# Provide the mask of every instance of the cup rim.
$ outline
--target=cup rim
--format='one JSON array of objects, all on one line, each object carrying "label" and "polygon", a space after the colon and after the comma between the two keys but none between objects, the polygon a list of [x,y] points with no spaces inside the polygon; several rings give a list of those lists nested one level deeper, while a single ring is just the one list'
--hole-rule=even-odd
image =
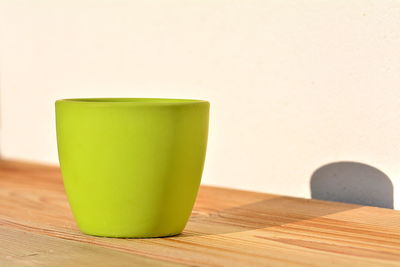
[{"label": "cup rim", "polygon": [[190,99],[166,98],[140,98],[118,97],[102,97],[100,98],[69,98],[56,100],[56,103],[63,102],[67,102],[83,104],[91,105],[100,104],[105,105],[103,104],[124,105],[128,104],[131,105],[138,105],[142,104],[149,105],[180,105],[185,104],[206,103],[210,103],[204,100]]}]

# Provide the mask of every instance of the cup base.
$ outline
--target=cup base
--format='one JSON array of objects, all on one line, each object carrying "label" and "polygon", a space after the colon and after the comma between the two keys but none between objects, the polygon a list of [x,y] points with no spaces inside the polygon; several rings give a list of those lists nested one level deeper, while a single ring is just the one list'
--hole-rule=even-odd
[{"label": "cup base", "polygon": [[150,234],[152,233],[146,234],[142,234],[124,235],[120,235],[116,233],[96,233],[92,232],[84,231],[81,230],[82,233],[88,235],[97,237],[112,238],[131,239],[135,239],[154,238],[160,238],[176,236],[182,233],[182,231],[176,232],[177,233],[157,234]]}]

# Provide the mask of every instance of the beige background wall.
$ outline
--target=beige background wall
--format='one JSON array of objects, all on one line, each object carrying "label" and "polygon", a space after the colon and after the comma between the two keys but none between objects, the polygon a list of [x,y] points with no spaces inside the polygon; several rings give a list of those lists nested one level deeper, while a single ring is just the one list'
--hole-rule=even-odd
[{"label": "beige background wall", "polygon": [[[54,121],[54,100],[58,98],[106,96],[149,97],[172,97],[208,99],[212,105],[208,156],[203,182],[210,184],[297,196],[310,197],[310,177],[322,165],[340,161],[354,161],[369,165],[385,173],[400,197],[400,1],[377,0],[301,1],[260,0],[240,1],[203,1],[187,0],[157,1],[42,1],[12,1],[0,0],[0,28],[1,154],[6,157],[57,163]],[[353,166],[346,172],[367,172],[365,182],[334,179],[341,170],[339,164],[338,169],[328,170],[332,184],[315,186],[343,190],[349,187],[379,191],[380,184],[366,168]]]}]

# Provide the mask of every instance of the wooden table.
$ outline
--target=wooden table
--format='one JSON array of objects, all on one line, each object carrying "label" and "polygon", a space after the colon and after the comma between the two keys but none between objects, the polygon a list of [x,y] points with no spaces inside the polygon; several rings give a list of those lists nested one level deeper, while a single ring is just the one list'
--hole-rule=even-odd
[{"label": "wooden table", "polygon": [[63,188],[59,167],[3,160],[0,163],[0,266],[120,266],[166,266],[170,265],[213,266],[380,266],[400,266],[400,212],[392,210],[258,193],[206,186],[202,186],[191,218],[183,234],[174,237],[142,239],[123,239],[92,237],[79,232],[72,217]]}]

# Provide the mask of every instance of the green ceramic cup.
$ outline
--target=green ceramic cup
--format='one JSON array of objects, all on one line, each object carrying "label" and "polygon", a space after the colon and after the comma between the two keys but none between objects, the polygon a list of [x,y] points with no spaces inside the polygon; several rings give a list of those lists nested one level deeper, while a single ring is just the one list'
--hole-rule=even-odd
[{"label": "green ceramic cup", "polygon": [[91,235],[113,237],[159,237],[179,234],[184,229],[192,210],[200,183],[206,151],[209,115],[209,102],[199,100],[128,98],[94,98],[92,99],[68,99],[56,101],[56,124],[59,159],[65,187],[71,208],[80,230],[84,233]]}]

